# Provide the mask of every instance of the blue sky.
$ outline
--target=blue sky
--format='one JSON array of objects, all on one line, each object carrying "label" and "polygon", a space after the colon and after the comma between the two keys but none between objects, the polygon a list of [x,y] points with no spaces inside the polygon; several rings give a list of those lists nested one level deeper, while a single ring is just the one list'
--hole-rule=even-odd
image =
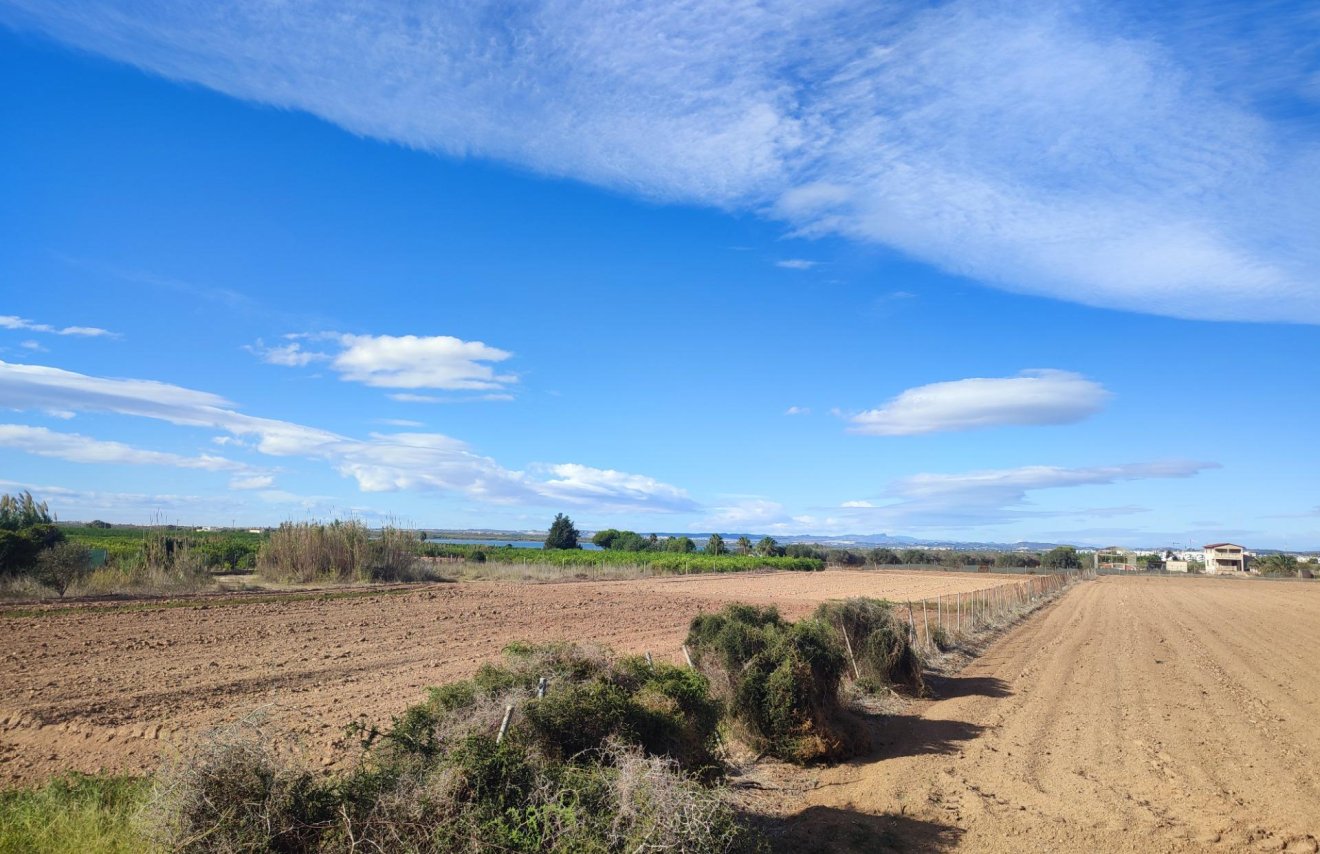
[{"label": "blue sky", "polygon": [[1227,538],[1257,547],[1320,548],[1320,381],[1320,16],[1299,3],[1252,14],[1235,6],[945,5],[870,9],[868,4],[556,5],[46,3],[0,1],[0,490],[32,489],[64,517],[253,524],[352,513],[434,527],[542,528],[561,509],[585,527],[772,533],[887,533],[929,538],[1159,544]]}]

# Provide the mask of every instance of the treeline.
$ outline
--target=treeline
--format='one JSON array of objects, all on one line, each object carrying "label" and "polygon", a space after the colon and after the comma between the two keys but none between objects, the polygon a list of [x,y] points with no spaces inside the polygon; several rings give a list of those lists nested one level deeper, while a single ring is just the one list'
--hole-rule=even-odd
[{"label": "treeline", "polygon": [[812,557],[741,555],[725,553],[714,554],[693,550],[689,551],[561,550],[534,550],[510,546],[493,547],[469,545],[423,543],[420,547],[421,554],[428,557],[484,563],[533,564],[557,567],[641,567],[655,572],[676,573],[736,572],[760,569],[776,569],[798,571],[815,571],[825,568],[822,560]]}]

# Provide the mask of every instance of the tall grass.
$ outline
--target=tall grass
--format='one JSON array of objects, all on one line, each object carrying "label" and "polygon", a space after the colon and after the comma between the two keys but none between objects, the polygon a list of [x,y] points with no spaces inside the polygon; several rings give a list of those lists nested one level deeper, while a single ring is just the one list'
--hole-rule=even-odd
[{"label": "tall grass", "polygon": [[91,854],[130,854],[146,850],[147,844],[138,831],[135,818],[151,787],[150,780],[128,777],[97,777],[74,774],[51,781],[40,788],[0,791],[0,854],[52,854],[76,851]]},{"label": "tall grass", "polygon": [[282,524],[263,545],[257,560],[258,572],[275,581],[299,583],[326,582],[411,581],[420,577],[417,555],[418,539],[414,533],[393,527],[384,527],[375,538],[365,524],[357,520],[336,520],[328,524],[309,522]]}]

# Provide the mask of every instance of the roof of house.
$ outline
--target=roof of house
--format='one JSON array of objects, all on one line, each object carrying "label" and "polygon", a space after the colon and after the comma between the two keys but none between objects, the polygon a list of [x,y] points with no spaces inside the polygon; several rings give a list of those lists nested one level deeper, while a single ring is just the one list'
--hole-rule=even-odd
[{"label": "roof of house", "polygon": [[1228,546],[1232,546],[1238,548],[1245,548],[1242,546],[1237,544],[1229,543],[1218,543],[1208,544],[1203,547],[1207,549],[1223,547]]}]

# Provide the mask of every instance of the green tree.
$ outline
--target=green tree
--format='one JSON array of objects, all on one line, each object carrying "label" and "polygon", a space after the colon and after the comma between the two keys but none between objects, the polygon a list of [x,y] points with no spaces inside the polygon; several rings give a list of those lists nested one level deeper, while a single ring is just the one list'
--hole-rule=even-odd
[{"label": "green tree", "polygon": [[1082,562],[1074,547],[1065,545],[1056,547],[1045,553],[1041,560],[1041,565],[1046,568],[1053,569],[1076,569],[1081,568]]},{"label": "green tree", "polygon": [[696,551],[696,546],[693,540],[687,536],[669,537],[665,542],[665,551],[681,553],[691,553]]},{"label": "green tree", "polygon": [[46,585],[55,589],[62,599],[69,587],[91,573],[91,554],[88,548],[80,544],[72,542],[60,542],[42,551],[37,557],[37,580]]},{"label": "green tree", "polygon": [[736,549],[740,555],[747,555],[751,553],[752,549],[752,544],[749,538],[745,536],[740,536],[736,543]]},{"label": "green tree", "polygon": [[1299,564],[1296,558],[1290,555],[1278,554],[1273,554],[1255,560],[1253,564],[1256,571],[1263,575],[1290,577],[1294,577],[1298,575]]},{"label": "green tree", "polygon": [[580,548],[579,541],[580,532],[576,528],[570,518],[564,514],[558,513],[555,518],[549,530],[543,548],[547,550],[572,550]]},{"label": "green tree", "polygon": [[756,550],[757,554],[763,557],[773,557],[781,555],[781,550],[776,540],[771,537],[767,536],[762,538],[757,545]]},{"label": "green tree", "polygon": [[705,550],[706,553],[712,555],[723,555],[728,552],[721,534],[715,533],[709,537]]},{"label": "green tree", "polygon": [[609,550],[613,548],[613,544],[623,532],[616,529],[610,528],[595,533],[591,539],[592,543],[603,549]]},{"label": "green tree", "polygon": [[893,550],[886,547],[878,547],[871,550],[868,555],[869,562],[876,566],[885,565],[895,565],[901,563],[901,557]]}]

